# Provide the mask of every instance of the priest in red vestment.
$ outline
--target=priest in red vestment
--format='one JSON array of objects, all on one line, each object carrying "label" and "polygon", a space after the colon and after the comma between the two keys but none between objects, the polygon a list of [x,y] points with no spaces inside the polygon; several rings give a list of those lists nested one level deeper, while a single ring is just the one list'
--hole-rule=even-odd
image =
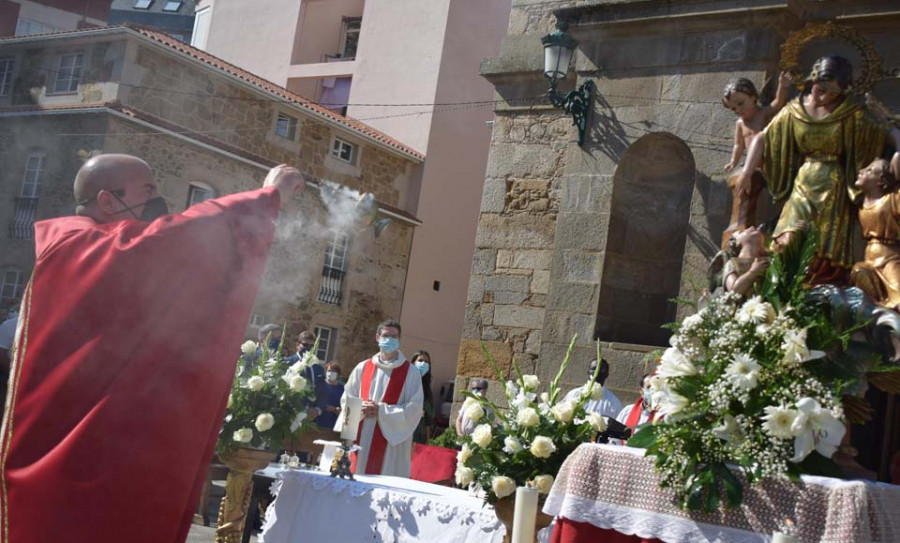
[{"label": "priest in red vestment", "polygon": [[185,540],[217,438],[243,334],[265,264],[281,203],[305,186],[300,172],[282,165],[272,170],[266,179],[266,188],[207,201],[169,216],[147,163],[127,155],[102,155],[87,162],[77,174],[74,186],[78,216],[41,221],[35,225],[36,263],[23,302],[12,362],[9,392],[0,445],[0,543],[179,543]]}]

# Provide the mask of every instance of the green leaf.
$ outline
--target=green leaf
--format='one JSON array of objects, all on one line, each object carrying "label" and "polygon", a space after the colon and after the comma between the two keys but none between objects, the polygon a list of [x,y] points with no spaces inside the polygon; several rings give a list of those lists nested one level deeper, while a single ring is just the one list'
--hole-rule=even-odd
[{"label": "green leaf", "polygon": [[647,449],[656,444],[658,436],[657,430],[657,426],[653,424],[647,424],[639,427],[637,432],[627,440],[627,446],[637,448],[643,448]]},{"label": "green leaf", "polygon": [[[569,363],[578,335],[576,333],[570,342],[564,359],[556,375],[551,384],[550,395],[550,405],[554,405],[559,391],[558,383]],[[598,362],[597,369],[599,372],[600,365]],[[599,348],[599,342],[598,344],[598,350]]]},{"label": "green leaf", "polygon": [[741,480],[734,475],[730,469],[719,463],[717,463],[712,466],[715,473],[721,482],[725,491],[727,508],[732,509],[740,506],[743,496],[743,490]]},{"label": "green leaf", "polygon": [[837,478],[846,478],[846,474],[841,469],[833,460],[825,457],[816,451],[812,451],[798,466],[802,473]]},{"label": "green leaf", "polygon": [[483,340],[480,344],[481,348],[483,354],[490,364],[494,370],[498,380],[502,383],[506,381],[506,378],[499,368],[496,362],[487,349]]}]

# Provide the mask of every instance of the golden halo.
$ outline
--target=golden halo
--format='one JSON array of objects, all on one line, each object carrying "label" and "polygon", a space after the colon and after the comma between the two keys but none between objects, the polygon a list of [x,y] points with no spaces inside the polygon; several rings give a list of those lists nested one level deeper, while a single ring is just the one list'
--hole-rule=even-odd
[{"label": "golden halo", "polygon": [[787,40],[781,46],[781,57],[780,68],[791,73],[794,77],[798,89],[802,89],[805,78],[805,72],[800,63],[801,51],[806,44],[819,39],[836,38],[842,39],[856,48],[863,60],[863,64],[860,75],[854,79],[851,89],[853,93],[862,95],[871,90],[875,83],[883,77],[882,61],[872,43],[853,28],[829,21],[809,23],[802,28],[789,34]]}]

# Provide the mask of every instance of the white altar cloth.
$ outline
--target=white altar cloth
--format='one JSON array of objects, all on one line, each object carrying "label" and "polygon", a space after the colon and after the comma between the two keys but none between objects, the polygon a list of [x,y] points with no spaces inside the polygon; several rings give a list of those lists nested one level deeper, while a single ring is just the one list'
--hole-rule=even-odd
[{"label": "white altar cloth", "polygon": [[363,541],[372,542],[501,543],[505,530],[496,517],[492,507],[466,491],[393,476],[356,475],[356,481],[344,480],[316,471],[284,470],[272,466],[261,473],[275,478],[271,492],[277,497],[267,509],[260,543],[337,543]]}]

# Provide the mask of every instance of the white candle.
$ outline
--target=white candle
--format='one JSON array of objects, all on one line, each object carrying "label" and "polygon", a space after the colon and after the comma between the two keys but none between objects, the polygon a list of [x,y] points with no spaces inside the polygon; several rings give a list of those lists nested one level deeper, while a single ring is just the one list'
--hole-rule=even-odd
[{"label": "white candle", "polygon": [[536,489],[525,487],[518,487],[516,493],[511,543],[534,543],[535,539],[535,526],[539,493]]},{"label": "white candle", "polygon": [[781,532],[774,532],[772,538],[772,543],[799,543],[796,537],[792,535],[785,534]]},{"label": "white candle", "polygon": [[358,429],[361,418],[362,399],[357,397],[348,396],[343,410],[344,418],[344,422],[341,433],[341,439],[346,440],[355,441],[357,437]]}]

